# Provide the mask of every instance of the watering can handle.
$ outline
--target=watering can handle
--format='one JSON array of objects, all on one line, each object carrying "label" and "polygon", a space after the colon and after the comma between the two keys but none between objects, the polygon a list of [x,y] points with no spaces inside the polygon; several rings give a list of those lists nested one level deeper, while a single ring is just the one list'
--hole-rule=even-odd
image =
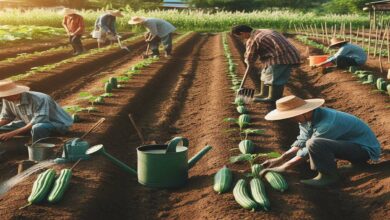
[{"label": "watering can handle", "polygon": [[176,152],[176,148],[179,143],[182,142],[182,145],[186,147],[190,146],[189,145],[189,140],[186,138],[180,137],[177,137],[173,138],[170,142],[169,140],[167,148],[166,153],[172,152]]}]

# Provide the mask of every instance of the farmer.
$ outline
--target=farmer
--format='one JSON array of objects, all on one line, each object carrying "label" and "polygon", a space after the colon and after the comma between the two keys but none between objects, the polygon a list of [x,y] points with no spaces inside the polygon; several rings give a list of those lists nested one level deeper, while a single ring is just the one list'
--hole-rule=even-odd
[{"label": "farmer", "polygon": [[357,45],[349,43],[348,41],[336,39],[337,38],[332,38],[331,41],[329,48],[334,48],[338,49],[337,53],[332,56],[331,56],[325,61],[319,64],[314,65],[313,67],[321,67],[329,63],[331,63],[335,65],[339,68],[345,69],[351,66],[360,66],[365,64],[367,60],[367,55],[364,50],[364,49]]},{"label": "farmer", "polygon": [[172,52],[172,34],[176,29],[172,24],[162,19],[156,18],[147,18],[136,16],[132,17],[128,23],[132,25],[143,25],[149,31],[149,35],[145,41],[150,45],[152,52],[152,56],[159,56],[159,51],[158,49],[161,41],[164,46],[165,50],[165,57],[170,57]]},{"label": "farmer", "polygon": [[85,30],[85,26],[84,21],[82,16],[78,14],[77,13],[76,11],[68,8],[64,8],[62,12],[64,16],[62,24],[66,31],[69,38],[70,44],[72,45],[73,49],[73,55],[78,55],[84,52],[84,49],[81,40],[83,34]]},{"label": "farmer", "polygon": [[72,118],[49,96],[43,93],[30,91],[29,87],[16,84],[10,80],[0,80],[0,96],[2,99],[2,109],[0,115],[0,131],[5,131],[5,133],[0,134],[0,141],[6,141],[16,136],[30,131],[31,133],[33,142],[42,138],[44,138],[56,133],[65,134],[73,123]]},{"label": "farmer", "polygon": [[112,42],[113,41],[117,39],[116,24],[116,18],[119,17],[123,17],[123,15],[119,10],[115,10],[113,11],[109,11],[99,17],[98,18],[95,23],[95,28],[94,32],[98,32],[99,33],[97,39],[99,49],[101,45],[99,44],[104,43],[108,40]]},{"label": "farmer", "polygon": [[[290,76],[293,66],[300,63],[300,56],[297,49],[281,34],[273,30],[265,29],[254,30],[250,27],[245,25],[239,25],[232,28],[232,34],[241,38],[241,40],[246,41],[245,63],[246,63],[252,79],[256,85],[260,84],[260,93],[255,95],[255,101],[268,102],[273,102],[282,97],[285,84],[286,84]],[[261,73],[260,82],[258,74],[253,72],[254,65],[258,57],[264,67]]]},{"label": "farmer", "polygon": [[302,161],[310,160],[310,165],[312,170],[317,170],[318,174],[315,178],[301,181],[302,184],[319,187],[324,187],[339,181],[335,159],[341,159],[350,161],[354,165],[361,165],[366,163],[369,159],[378,160],[381,151],[379,143],[375,135],[368,125],[358,118],[350,114],[342,112],[329,108],[321,107],[325,101],[322,99],[314,99],[304,100],[295,96],[287,96],[276,101],[276,109],[272,111],[265,116],[265,120],[279,120],[288,119],[299,124],[300,134],[292,145],[290,149],[278,158],[266,160],[262,165],[267,168],[260,173],[263,175],[269,171],[284,172]]}]

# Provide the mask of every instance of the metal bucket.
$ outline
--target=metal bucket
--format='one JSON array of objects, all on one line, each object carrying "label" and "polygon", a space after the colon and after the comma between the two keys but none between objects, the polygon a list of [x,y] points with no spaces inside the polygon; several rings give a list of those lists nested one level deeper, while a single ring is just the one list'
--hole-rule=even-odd
[{"label": "metal bucket", "polygon": [[55,148],[55,144],[47,143],[36,143],[30,146],[29,145],[27,146],[28,150],[28,152],[29,160],[34,161],[41,161],[49,159],[50,159],[51,155],[52,157],[54,146]]}]

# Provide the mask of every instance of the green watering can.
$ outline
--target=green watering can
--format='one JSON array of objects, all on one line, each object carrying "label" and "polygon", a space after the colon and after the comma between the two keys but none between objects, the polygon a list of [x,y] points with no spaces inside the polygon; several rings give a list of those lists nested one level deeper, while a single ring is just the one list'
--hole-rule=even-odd
[{"label": "green watering can", "polygon": [[205,147],[187,162],[189,141],[185,138],[179,137],[175,137],[166,144],[144,145],[137,148],[137,168],[138,172],[125,164],[106,152],[102,145],[96,145],[87,150],[86,154],[92,154],[98,152],[102,154],[125,171],[131,174],[138,176],[138,182],[146,186],[154,188],[176,188],[185,184],[188,178],[188,170],[194,166],[212,147],[208,146]]}]

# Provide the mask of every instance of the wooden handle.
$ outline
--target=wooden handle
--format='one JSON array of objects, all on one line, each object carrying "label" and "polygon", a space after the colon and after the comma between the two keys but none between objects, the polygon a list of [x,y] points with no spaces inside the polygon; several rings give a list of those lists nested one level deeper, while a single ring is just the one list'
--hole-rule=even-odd
[{"label": "wooden handle", "polygon": [[144,143],[145,145],[145,141],[143,137],[143,136],[138,127],[133,119],[132,115],[130,113],[128,116],[130,120],[138,135],[143,145]]},{"label": "wooden handle", "polygon": [[245,82],[249,72],[250,66],[251,65],[247,65],[247,67],[243,78],[238,91],[240,91],[242,88],[244,84],[244,82]]},{"label": "wooden handle", "polygon": [[105,120],[105,118],[101,118],[98,122],[96,122],[94,126],[90,128],[90,130],[86,132],[83,136],[80,137],[80,139],[83,139],[88,135],[95,129],[102,124]]}]

